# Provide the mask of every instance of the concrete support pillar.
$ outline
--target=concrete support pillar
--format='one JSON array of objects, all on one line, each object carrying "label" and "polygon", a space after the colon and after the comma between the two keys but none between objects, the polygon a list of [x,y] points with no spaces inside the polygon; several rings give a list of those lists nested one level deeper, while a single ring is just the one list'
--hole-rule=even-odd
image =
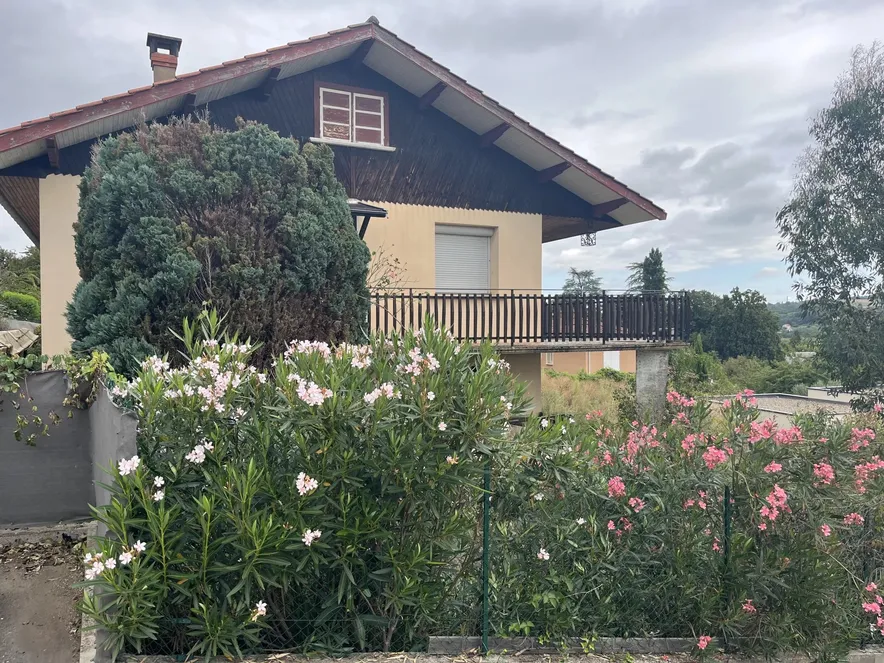
[{"label": "concrete support pillar", "polygon": [[542,379],[541,370],[541,356],[538,352],[533,354],[502,354],[502,358],[506,360],[510,365],[511,371],[516,378],[526,384],[527,390],[527,395],[532,399],[533,405],[530,410],[536,412],[541,409],[541,383]]},{"label": "concrete support pillar", "polygon": [[665,409],[665,397],[667,388],[668,372],[668,350],[648,349],[636,350],[636,396],[637,412],[640,420],[644,423],[658,423],[662,420]]}]

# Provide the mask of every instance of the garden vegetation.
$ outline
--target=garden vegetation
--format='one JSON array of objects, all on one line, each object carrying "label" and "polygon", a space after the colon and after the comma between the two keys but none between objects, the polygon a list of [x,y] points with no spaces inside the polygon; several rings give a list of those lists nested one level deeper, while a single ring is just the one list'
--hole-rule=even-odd
[{"label": "garden vegetation", "polygon": [[872,523],[881,506],[884,468],[874,412],[848,424],[813,416],[788,429],[759,419],[750,392],[730,400],[713,423],[709,404],[671,392],[666,425],[609,425],[596,415],[556,419],[525,416],[525,395],[491,347],[459,344],[440,332],[373,338],[364,346],[293,341],[266,370],[252,365],[256,346],[241,338],[223,336],[217,317],[209,314],[180,334],[189,361],[178,369],[160,357],[147,358],[133,380],[115,385],[114,396],[139,416],[138,454],[111,469],[114,500],[96,513],[110,533],[84,560],[96,597],[85,596],[82,608],[109,632],[114,650],[211,655],[286,649],[305,651],[406,650],[425,647],[428,635],[476,635],[480,625],[483,476],[491,471],[490,614],[493,635],[532,635],[551,643],[598,636],[680,636],[696,638],[698,652],[710,646],[711,639],[767,656],[796,649],[832,661],[872,632],[884,634],[883,599],[875,583],[877,532]]}]

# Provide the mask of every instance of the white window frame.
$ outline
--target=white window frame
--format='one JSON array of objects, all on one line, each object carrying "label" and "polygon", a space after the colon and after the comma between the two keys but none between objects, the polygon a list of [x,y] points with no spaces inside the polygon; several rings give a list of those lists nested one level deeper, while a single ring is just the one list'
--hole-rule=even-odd
[{"label": "white window frame", "polygon": [[[347,143],[383,146],[387,146],[387,137],[385,131],[386,104],[384,96],[339,89],[333,87],[319,86],[319,116],[318,138],[322,140],[335,141],[341,143]],[[358,110],[359,113],[377,116],[380,118],[380,128],[360,125],[356,124],[356,102],[358,98],[378,100],[380,104],[380,111],[374,111]],[[324,136],[324,128],[326,124],[341,126],[347,126],[349,130],[349,142],[341,139]],[[349,111],[349,124],[325,119],[325,111],[327,105],[332,109]],[[356,141],[356,129],[361,129],[375,131],[379,130],[381,139],[379,143],[360,141]],[[349,108],[324,103],[326,92],[347,96],[349,100]]]}]

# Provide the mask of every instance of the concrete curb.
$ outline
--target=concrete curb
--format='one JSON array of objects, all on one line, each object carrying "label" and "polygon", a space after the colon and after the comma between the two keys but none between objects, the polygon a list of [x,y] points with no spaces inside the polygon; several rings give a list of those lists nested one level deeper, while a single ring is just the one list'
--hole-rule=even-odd
[{"label": "concrete curb", "polygon": [[[81,635],[79,663],[108,663],[111,659],[110,655],[105,652],[102,646],[105,638],[104,631],[96,629],[94,621],[84,613],[82,613],[80,631]],[[87,524],[86,530],[87,545],[90,549],[94,547],[95,539],[97,535],[98,522],[92,521]],[[91,594],[92,587],[83,590]]]},{"label": "concrete curb", "polygon": [[[597,654],[627,653],[634,654],[659,654],[688,653],[696,649],[696,639],[682,638],[609,638],[603,637],[595,639],[590,653]],[[553,643],[541,644],[532,636],[522,638],[489,638],[489,651],[498,652],[542,654],[549,653],[561,653],[563,648]],[[472,651],[478,651],[481,646],[481,637],[451,637],[429,637],[428,654],[447,655],[456,655]],[[564,651],[579,653],[584,651],[583,642],[578,638],[570,638],[565,641]],[[717,647],[717,643],[714,639],[711,644],[713,648]]]},{"label": "concrete curb", "polygon": [[[607,638],[603,637],[596,639],[589,654],[606,655],[624,653],[650,655],[689,653],[696,652],[696,638]],[[489,638],[489,651],[499,656],[504,653],[515,656],[527,654],[584,654],[583,642],[578,638],[567,639],[564,648],[539,644],[536,638]],[[429,637],[428,655],[456,656],[479,652],[481,645],[481,637]],[[847,663],[884,663],[884,651],[855,650],[850,652],[847,658]],[[801,655],[781,656],[775,660],[793,663],[805,662],[810,660]],[[713,651],[718,648],[719,644],[716,638],[709,644]]]}]

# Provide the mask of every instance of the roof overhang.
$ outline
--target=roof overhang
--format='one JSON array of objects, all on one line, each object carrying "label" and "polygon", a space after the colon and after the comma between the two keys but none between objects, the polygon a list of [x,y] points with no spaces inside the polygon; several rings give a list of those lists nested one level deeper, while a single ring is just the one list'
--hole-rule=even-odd
[{"label": "roof overhang", "polygon": [[[476,133],[479,146],[494,145],[536,170],[539,181],[556,183],[592,205],[592,218],[557,221],[555,230],[544,223],[544,241],[667,217],[664,210],[536,128],[371,19],[364,23],[240,58],[80,106],[0,131],[0,170],[40,156],[60,149],[130,127],[141,121],[158,118],[262,86],[270,75],[277,81],[346,59],[357,57],[370,68],[421,99],[422,105],[435,108]],[[19,220],[22,214],[12,213],[14,219]],[[15,208],[7,199],[2,204]]]}]

